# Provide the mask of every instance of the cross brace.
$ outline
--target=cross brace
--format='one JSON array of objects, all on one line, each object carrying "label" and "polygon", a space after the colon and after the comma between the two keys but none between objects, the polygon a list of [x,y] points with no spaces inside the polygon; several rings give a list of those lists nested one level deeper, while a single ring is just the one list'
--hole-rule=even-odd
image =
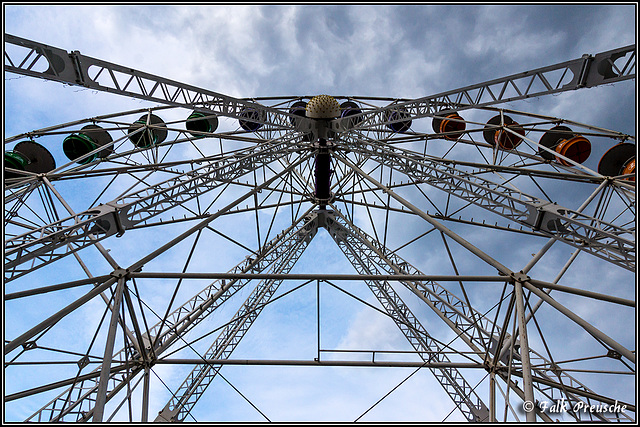
[{"label": "cross brace", "polygon": [[[266,304],[270,301],[283,280],[268,279],[261,282],[254,290],[211,346],[202,356],[204,359],[213,358],[227,359],[231,354],[252,325]],[[183,421],[214,378],[221,367],[207,363],[201,363],[196,366],[176,391],[171,399],[160,412],[155,421]],[[287,242],[286,248],[281,251],[277,259],[271,260],[271,266],[266,263],[272,272],[284,274],[289,272],[305,250],[317,231],[317,215],[313,213],[306,216],[298,224],[292,237]]]},{"label": "cross brace", "polygon": [[592,217],[525,193],[512,187],[496,183],[448,164],[444,161],[411,153],[397,147],[385,146],[360,139],[349,144],[349,150],[364,153],[372,160],[392,168],[408,176],[416,182],[425,183],[550,237],[554,237],[566,243],[631,271],[635,271],[635,231]]},{"label": "cross brace", "polygon": [[[5,281],[10,281],[46,264],[50,263],[113,235],[121,235],[126,230],[172,208],[198,197],[224,184],[291,153],[289,140],[294,137],[290,134],[285,138],[276,142],[262,144],[239,156],[234,154],[209,163],[195,170],[186,172],[178,176],[116,199],[110,202],[28,232],[5,241]],[[23,269],[17,267],[31,260],[34,261]]]},{"label": "cross brace", "polygon": [[[129,359],[133,368],[128,372],[112,371],[106,393],[107,401],[117,394],[124,386],[143,370],[145,364],[153,365],[154,361],[174,343],[205,319],[217,308],[235,294],[253,279],[237,279],[227,281],[216,281],[171,313],[164,321],[160,321],[149,329],[142,338],[147,344],[145,349],[146,357],[136,352],[132,354],[131,348],[127,346],[114,355],[114,360],[122,362]],[[234,274],[253,273],[267,270],[292,257],[293,250],[307,244],[313,231],[308,222],[309,211],[301,218],[263,247],[263,252],[257,257],[249,257],[228,272]],[[66,390],[26,420],[32,420],[53,422],[65,420],[65,417],[78,421],[91,419],[98,384],[97,377],[92,377],[73,384]],[[72,396],[68,403],[67,396]]]},{"label": "cross brace", "polygon": [[[497,356],[501,351],[497,346],[502,332],[507,339],[510,335],[476,311],[465,302],[434,281],[400,280],[405,286],[424,301],[450,328],[460,338],[483,360],[487,354]],[[337,243],[361,274],[360,269],[375,272],[375,274],[400,274],[420,276],[421,272],[395,254],[388,251],[381,243],[358,228],[338,212],[328,211],[324,216],[324,225]],[[532,367],[535,382],[535,388],[551,401],[555,401],[559,396],[573,402],[579,402],[582,398],[591,399],[613,405],[614,400],[595,393],[557,365],[552,375],[558,378],[556,382],[544,368]],[[515,350],[509,363],[509,351],[497,361],[498,374],[522,399],[525,395],[520,388],[507,377],[507,365],[511,364],[512,373],[520,373],[522,369],[520,365],[520,354]],[[550,363],[545,357],[530,348],[531,355],[540,363],[546,366]],[[464,414],[464,404],[459,396],[451,396]],[[549,418],[543,413],[538,413],[544,420]],[[594,415],[602,420],[598,413]]]},{"label": "cross brace", "polygon": [[[394,290],[387,281],[378,281],[364,280],[389,315],[393,318],[404,335],[425,362],[433,362],[446,363],[450,361],[443,351],[444,347],[431,337]],[[361,239],[355,231],[347,229],[330,214],[325,214],[323,224],[348,259],[360,274],[386,273],[389,271],[379,271],[379,260],[382,256],[370,243]],[[478,422],[487,421],[489,414],[488,408],[477,395],[472,387],[455,367],[445,367],[437,369],[429,368],[467,420]]]}]

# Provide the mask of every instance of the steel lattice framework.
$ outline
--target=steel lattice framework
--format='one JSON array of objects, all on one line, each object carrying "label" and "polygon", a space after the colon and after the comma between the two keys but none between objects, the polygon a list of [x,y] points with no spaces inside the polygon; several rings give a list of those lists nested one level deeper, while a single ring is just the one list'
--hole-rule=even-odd
[{"label": "steel lattice framework", "polygon": [[[635,334],[612,329],[583,309],[584,302],[625,322],[635,319],[636,224],[635,171],[609,176],[586,166],[573,155],[542,142],[547,135],[569,131],[603,150],[618,144],[636,145],[634,136],[569,120],[496,107],[507,102],[635,79],[635,45],[617,49],[430,96],[413,99],[343,96],[290,96],[239,99],[25,39],[5,34],[5,71],[148,101],[158,106],[88,118],[4,138],[6,147],[18,141],[36,141],[49,150],[67,135],[85,135],[89,125],[109,137],[44,172],[5,166],[4,298],[7,323],[4,352],[7,405],[28,401],[28,421],[186,421],[206,398],[209,386],[223,376],[225,365],[408,368],[430,372],[461,418],[471,422],[557,420],[542,402],[563,402],[572,408],[615,408],[611,410],[564,411],[570,420],[635,421]],[[232,359],[263,311],[297,290],[317,285],[317,358],[305,359]],[[393,323],[407,342],[406,349],[381,358],[379,349],[342,350],[321,348],[320,284],[334,287]],[[356,273],[296,273],[296,263],[310,253],[318,234],[343,254]],[[183,380],[166,385],[171,392],[163,407],[153,405],[151,379],[165,366],[185,367]],[[607,287],[571,282],[591,268],[604,272]],[[346,288],[355,280],[374,298],[370,304]],[[561,331],[579,331],[585,338],[572,347]],[[372,360],[328,357],[360,351],[373,356]],[[87,309],[102,317],[79,332]],[[249,403],[267,420],[268,410]],[[238,264],[224,264],[236,255],[244,259]],[[204,279],[210,283],[198,292],[194,289]],[[505,244],[497,252],[489,240]]]}]

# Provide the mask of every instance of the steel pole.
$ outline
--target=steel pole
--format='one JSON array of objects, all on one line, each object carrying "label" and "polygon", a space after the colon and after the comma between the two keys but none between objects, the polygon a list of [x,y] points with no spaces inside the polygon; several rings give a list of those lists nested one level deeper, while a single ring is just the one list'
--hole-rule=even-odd
[{"label": "steel pole", "polygon": [[26,342],[35,335],[43,331],[56,323],[68,314],[75,310],[101,293],[114,284],[118,280],[114,277],[110,277],[106,282],[94,288],[86,294],[48,318],[13,340],[6,344],[5,349],[5,354],[7,354]]},{"label": "steel pole", "polygon": [[495,374],[493,371],[490,373],[489,390],[489,422],[497,422],[496,415],[496,404],[495,393],[496,383]]},{"label": "steel pole", "polygon": [[122,301],[126,282],[124,277],[120,277],[115,292],[113,307],[105,349],[94,409],[92,422],[101,422],[104,414],[104,408],[106,401],[106,394],[109,377],[115,339],[119,316],[119,311]]},{"label": "steel pole", "polygon": [[367,361],[345,360],[281,360],[259,359],[216,359],[198,358],[194,359],[174,358],[168,359],[158,359],[155,364],[169,364],[186,365],[193,364],[198,365],[202,364],[215,365],[263,366],[299,366],[330,367],[380,367],[431,368],[457,368],[482,369],[485,367],[481,363],[471,362],[420,362],[398,361]]},{"label": "steel pole", "polygon": [[148,420],[149,399],[150,377],[150,366],[145,366],[144,374],[143,390],[142,405],[141,422],[147,422]]},{"label": "steel pole", "polygon": [[[520,338],[520,353],[522,366],[523,380],[524,384],[523,385],[525,397],[525,402],[531,402],[535,404],[533,389],[532,377],[526,323],[523,293],[521,282],[517,281],[515,283],[515,299],[516,317],[518,321],[518,327]],[[536,422],[535,410],[531,410],[526,413],[526,422]]]}]

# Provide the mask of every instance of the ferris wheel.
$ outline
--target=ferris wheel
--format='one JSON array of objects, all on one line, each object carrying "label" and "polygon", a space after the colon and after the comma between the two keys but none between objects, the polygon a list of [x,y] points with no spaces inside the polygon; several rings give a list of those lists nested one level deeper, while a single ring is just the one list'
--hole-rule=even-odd
[{"label": "ferris wheel", "polygon": [[[206,421],[220,420],[226,408],[223,391],[244,400],[252,418],[280,421],[266,399],[249,395],[227,377],[241,368],[269,378],[267,391],[277,389],[280,382],[259,369],[276,368],[330,372],[341,369],[398,370],[403,378],[372,401],[353,409],[356,416],[346,421],[376,419],[376,406],[415,373],[427,373],[450,403],[452,415],[471,422],[559,420],[635,421],[635,279],[636,263],[635,136],[575,121],[498,107],[507,102],[635,79],[635,44],[435,95],[412,99],[320,94],[251,98],[236,98],[14,36],[5,35],[5,71],[148,101],[159,106],[83,118],[5,138],[4,175],[4,218],[5,406],[20,407],[26,421]],[[359,348],[339,348],[340,342],[325,337],[345,321],[329,305],[343,300],[392,324],[405,341],[402,349],[374,348],[375,338]],[[283,334],[298,324],[312,324],[297,354],[289,355],[251,335],[265,315],[281,314],[293,323],[277,331]],[[282,311],[276,307],[298,294],[311,299]],[[338,263],[329,248],[344,255]],[[308,259],[307,270],[295,267]]]}]

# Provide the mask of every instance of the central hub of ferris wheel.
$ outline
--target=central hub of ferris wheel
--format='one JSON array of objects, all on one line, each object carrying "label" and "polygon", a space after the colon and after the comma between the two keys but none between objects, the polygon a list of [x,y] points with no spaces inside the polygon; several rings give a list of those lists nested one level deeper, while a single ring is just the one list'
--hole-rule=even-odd
[{"label": "central hub of ferris wheel", "polygon": [[306,116],[315,119],[332,119],[340,116],[341,110],[340,105],[336,99],[327,95],[319,95],[312,98],[306,105]]},{"label": "central hub of ferris wheel", "polygon": [[306,117],[316,120],[317,124],[314,131],[317,150],[314,161],[314,176],[315,180],[314,193],[315,198],[319,205],[320,209],[325,209],[331,197],[331,190],[330,192],[332,170],[331,169],[331,151],[327,141],[330,135],[328,121],[341,116],[341,106],[335,98],[327,95],[319,95],[312,98],[305,106],[305,113]]}]

